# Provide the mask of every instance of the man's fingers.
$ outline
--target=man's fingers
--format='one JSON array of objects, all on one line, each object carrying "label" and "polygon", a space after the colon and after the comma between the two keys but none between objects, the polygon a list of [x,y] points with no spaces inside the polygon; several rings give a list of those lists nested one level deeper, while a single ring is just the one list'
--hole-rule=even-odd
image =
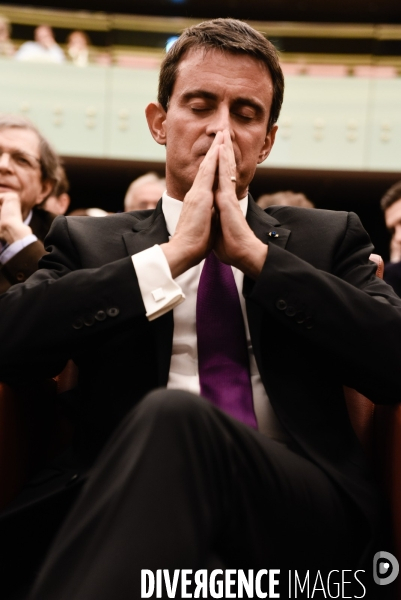
[{"label": "man's fingers", "polygon": [[219,172],[219,190],[223,192],[236,195],[236,171],[235,162],[233,162],[233,156],[231,150],[224,144],[219,147]]},{"label": "man's fingers", "polygon": [[3,221],[7,219],[17,219],[22,221],[21,205],[19,197],[17,193],[11,192],[7,192],[0,195],[0,203],[1,217]]},{"label": "man's fingers", "polygon": [[195,187],[199,184],[206,187],[211,190],[213,186],[218,164],[218,159],[219,147],[223,141],[223,136],[222,132],[218,132],[215,137],[200,166],[194,181]]},{"label": "man's fingers", "polygon": [[223,139],[223,143],[219,146],[219,150],[218,165],[219,163],[218,175],[219,191],[230,194],[236,191],[236,162],[231,138],[228,130],[224,130],[222,133]]},{"label": "man's fingers", "polygon": [[230,163],[235,175],[236,169],[236,163],[234,149],[229,131],[227,129],[223,131],[223,141],[225,146],[229,149],[230,157]]}]

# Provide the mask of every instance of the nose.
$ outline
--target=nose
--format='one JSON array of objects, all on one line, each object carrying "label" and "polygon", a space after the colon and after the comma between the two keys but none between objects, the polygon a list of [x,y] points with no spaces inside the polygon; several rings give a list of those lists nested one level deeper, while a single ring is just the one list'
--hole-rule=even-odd
[{"label": "nose", "polygon": [[232,140],[234,137],[234,131],[232,125],[230,111],[228,107],[220,105],[212,114],[208,123],[206,134],[215,136],[217,132],[222,131],[226,128],[228,130]]},{"label": "nose", "polygon": [[12,169],[12,162],[10,154],[6,152],[2,152],[1,154],[0,152],[0,171],[4,172],[5,171],[11,171]]}]

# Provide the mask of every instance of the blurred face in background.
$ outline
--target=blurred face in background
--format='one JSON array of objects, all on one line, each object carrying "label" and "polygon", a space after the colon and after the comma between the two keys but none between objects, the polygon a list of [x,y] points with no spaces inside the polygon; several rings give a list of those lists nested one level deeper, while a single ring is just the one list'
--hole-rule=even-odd
[{"label": "blurred face in background", "polygon": [[88,44],[87,45],[87,40],[85,36],[82,32],[77,31],[72,33],[71,33],[68,39],[68,48],[70,49],[72,48],[77,50],[78,51],[82,51],[82,50],[87,48]]},{"label": "blurred face in background", "polygon": [[390,249],[390,258],[391,262],[397,262],[401,261],[401,198],[393,203],[384,211],[386,226],[392,235]]},{"label": "blurred face in background", "polygon": [[155,208],[165,189],[165,184],[160,182],[148,182],[150,183],[145,183],[138,187],[128,191],[124,203],[125,211],[154,209]]},{"label": "blurred face in background", "polygon": [[36,42],[37,42],[45,48],[49,48],[55,44],[54,36],[51,28],[45,25],[41,25],[35,29],[34,37]]}]

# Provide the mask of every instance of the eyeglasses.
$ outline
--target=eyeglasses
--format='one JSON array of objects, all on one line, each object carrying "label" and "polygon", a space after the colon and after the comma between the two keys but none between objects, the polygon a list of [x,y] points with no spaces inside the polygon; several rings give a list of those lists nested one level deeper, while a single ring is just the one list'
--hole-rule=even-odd
[{"label": "eyeglasses", "polygon": [[13,151],[7,150],[0,147],[0,162],[4,154],[8,154],[10,162],[18,169],[30,170],[34,170],[41,166],[41,160],[32,155],[18,150]]}]

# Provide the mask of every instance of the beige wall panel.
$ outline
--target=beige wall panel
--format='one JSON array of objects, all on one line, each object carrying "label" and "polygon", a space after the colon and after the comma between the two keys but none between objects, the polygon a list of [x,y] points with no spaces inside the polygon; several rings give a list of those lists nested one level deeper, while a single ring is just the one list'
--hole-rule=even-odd
[{"label": "beige wall panel", "polygon": [[157,70],[133,69],[113,67],[111,75],[110,111],[111,113],[107,156],[114,158],[160,161],[165,161],[165,146],[159,146],[153,139],[148,128],[145,116],[145,109],[149,102],[156,100],[157,94],[158,74]]},{"label": "beige wall panel", "polygon": [[379,79],[372,81],[372,103],[369,116],[369,134],[368,138],[366,164],[367,168],[371,170],[394,171],[401,171],[401,78],[395,79],[383,80]]},{"label": "beige wall panel", "polygon": [[[148,103],[157,97],[158,70],[92,66],[81,69],[71,65],[51,65],[20,63],[7,59],[0,59],[0,111],[24,114],[32,119],[63,155],[112,158],[164,162],[166,149],[154,141],[148,129],[144,112]],[[374,79],[350,77],[336,78],[300,76],[287,76],[286,81],[286,93],[275,146],[262,167],[350,170],[401,171],[401,79]]]},{"label": "beige wall panel", "polygon": [[282,113],[279,122],[279,129],[275,146],[267,162],[272,166],[297,168],[362,169],[364,165],[364,150],[366,142],[366,126],[369,90],[369,81],[350,78],[319,78],[300,76],[286,78],[286,90]]},{"label": "beige wall panel", "polygon": [[21,113],[33,120],[44,134],[55,146],[58,152],[65,155],[95,156],[105,156],[105,114],[106,85],[108,69],[94,66],[83,69],[70,65],[56,65],[25,63],[3,59],[0,63],[0,80],[2,81],[0,97],[0,111]]}]

